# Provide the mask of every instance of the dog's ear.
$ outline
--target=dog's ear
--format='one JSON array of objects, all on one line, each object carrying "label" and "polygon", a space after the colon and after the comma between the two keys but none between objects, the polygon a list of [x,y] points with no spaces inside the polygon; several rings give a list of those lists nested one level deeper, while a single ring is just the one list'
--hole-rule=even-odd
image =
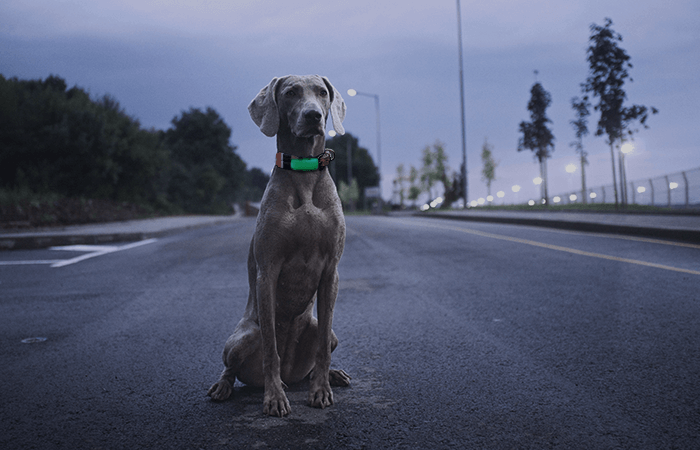
[{"label": "dog's ear", "polygon": [[322,77],[322,78],[328,89],[331,97],[331,105],[330,109],[333,126],[336,132],[341,135],[345,134],[345,130],[342,124],[346,113],[346,105],[340,93],[337,91],[326,77]]},{"label": "dog's ear", "polygon": [[254,122],[266,136],[271,137],[275,136],[279,128],[279,114],[276,99],[276,93],[279,83],[287,77],[278,78],[275,76],[267,86],[263,88],[251,102],[248,107],[249,114]]}]

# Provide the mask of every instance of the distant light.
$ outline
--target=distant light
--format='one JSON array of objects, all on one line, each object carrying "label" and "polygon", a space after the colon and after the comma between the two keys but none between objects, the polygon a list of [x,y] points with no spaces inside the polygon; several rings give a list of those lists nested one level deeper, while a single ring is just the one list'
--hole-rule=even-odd
[{"label": "distant light", "polygon": [[541,203],[544,204],[542,205],[547,204],[547,200],[546,198],[542,198],[541,201]]},{"label": "distant light", "polygon": [[538,185],[542,184],[543,180],[541,177],[537,177],[533,179],[533,183],[536,185]]},{"label": "distant light", "polygon": [[475,200],[474,200],[470,202],[470,206],[475,207],[479,206],[478,205],[478,202]]},{"label": "distant light", "polygon": [[347,92],[349,96],[353,97],[357,95],[357,91],[353,89],[348,89]]},{"label": "distant light", "polygon": [[331,137],[335,137],[337,133],[336,132],[335,130],[330,130],[328,133],[329,136]]},{"label": "distant light", "polygon": [[577,196],[576,194],[571,194],[569,197],[570,201],[576,201],[578,197]]},{"label": "distant light", "polygon": [[637,189],[637,192],[641,194],[645,192],[646,190],[647,189],[643,186],[639,186]]},{"label": "distant light", "polygon": [[502,198],[505,196],[505,192],[503,191],[498,191],[497,193],[497,197]]},{"label": "distant light", "polygon": [[572,163],[569,163],[565,168],[566,172],[571,174],[575,172],[576,170],[576,165]]},{"label": "distant light", "polygon": [[442,204],[444,200],[442,197],[437,197],[437,198],[433,200],[430,204],[430,207],[435,208]]},{"label": "distant light", "polygon": [[529,200],[528,203],[529,206],[533,206],[537,203],[533,200]]},{"label": "distant light", "polygon": [[519,192],[521,188],[519,185],[515,185],[513,186],[512,187],[512,191],[515,193]]},{"label": "distant light", "polygon": [[558,196],[556,196],[553,198],[553,202],[555,203],[559,203],[561,200],[562,199]]},{"label": "distant light", "polygon": [[480,205],[484,205],[486,203],[486,199],[484,198],[479,198],[478,200],[478,204]]},{"label": "distant light", "polygon": [[425,204],[420,207],[421,212],[422,211],[425,211],[429,209],[430,209],[430,205],[426,204]]},{"label": "distant light", "polygon": [[493,202],[494,198],[492,195],[488,195],[486,198],[487,201],[489,202]]},{"label": "distant light", "polygon": [[678,183],[676,182],[671,182],[669,185],[670,190],[671,189],[675,189],[678,188]]},{"label": "distant light", "polygon": [[623,154],[627,154],[631,153],[634,149],[634,146],[630,143],[626,143],[621,146],[621,151]]}]

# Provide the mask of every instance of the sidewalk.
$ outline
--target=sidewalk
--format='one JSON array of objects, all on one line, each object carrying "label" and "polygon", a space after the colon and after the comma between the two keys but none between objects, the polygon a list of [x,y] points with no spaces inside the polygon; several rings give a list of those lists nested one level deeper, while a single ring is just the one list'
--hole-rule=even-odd
[{"label": "sidewalk", "polygon": [[101,244],[111,242],[136,241],[165,235],[188,229],[217,224],[225,223],[240,219],[241,215],[231,215],[229,216],[178,216],[95,224],[77,225],[63,227],[47,228],[28,231],[0,231],[0,250],[32,249],[63,245],[88,244]]},{"label": "sidewalk", "polygon": [[434,217],[458,220],[526,225],[592,232],[600,232],[678,240],[688,242],[700,243],[700,215],[645,214],[628,214],[569,212],[511,211],[455,210],[423,213],[416,214],[421,217]]}]

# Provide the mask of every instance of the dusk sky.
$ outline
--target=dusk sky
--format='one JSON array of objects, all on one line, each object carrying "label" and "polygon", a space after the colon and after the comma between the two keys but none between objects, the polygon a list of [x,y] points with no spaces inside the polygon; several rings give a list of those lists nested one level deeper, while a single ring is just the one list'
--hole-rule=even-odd
[{"label": "dusk sky", "polygon": [[[388,199],[398,163],[419,167],[422,148],[439,140],[445,143],[451,170],[458,170],[462,160],[459,91],[456,4],[454,0],[351,0],[342,2],[307,0],[150,1],[146,0],[3,0],[0,4],[0,75],[33,80],[55,74],[97,96],[110,94],[146,128],[168,129],[172,118],[191,107],[216,109],[233,131],[231,141],[249,166],[270,170],[274,164],[275,140],[263,135],[248,116],[247,104],[273,77],[291,74],[326,75],[343,95],[347,105],[346,130],[359,138],[377,162],[374,100],[345,94],[351,88],[380,96],[383,196]],[[530,151],[517,153],[518,123],[529,118],[526,108],[535,76],[554,99],[548,111],[557,145],[549,163],[550,195],[579,189],[580,174],[568,175],[563,167],[579,159],[569,144],[573,139],[571,97],[581,94],[579,86],[588,75],[586,52],[592,22],[603,26],[606,17],[613,19],[613,29],[623,36],[622,46],[631,57],[633,82],[626,83],[627,103],[653,106],[660,109],[635,136],[635,151],[627,159],[628,180],[644,179],[700,167],[700,3],[696,0],[586,0],[570,2],[558,0],[500,0],[482,1],[462,0],[466,121],[470,200],[487,195],[481,176],[480,151],[485,138],[493,145],[498,165],[492,191],[507,190],[514,184],[523,185],[520,202],[538,193],[532,181],[540,171]],[[609,149],[604,138],[591,135],[583,142],[589,154],[588,185],[594,187],[612,183]],[[599,115],[593,112],[588,126],[593,132]]]}]

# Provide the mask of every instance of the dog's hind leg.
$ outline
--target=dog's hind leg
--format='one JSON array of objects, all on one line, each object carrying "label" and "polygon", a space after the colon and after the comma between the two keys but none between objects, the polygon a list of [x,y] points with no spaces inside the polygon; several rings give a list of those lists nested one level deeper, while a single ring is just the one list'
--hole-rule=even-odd
[{"label": "dog's hind leg", "polygon": [[236,378],[247,384],[255,386],[263,386],[262,359],[259,332],[259,327],[243,318],[232,335],[227,339],[223,353],[223,360],[225,368],[219,380],[209,389],[208,394],[213,400],[222,401],[227,399],[231,395]]}]

